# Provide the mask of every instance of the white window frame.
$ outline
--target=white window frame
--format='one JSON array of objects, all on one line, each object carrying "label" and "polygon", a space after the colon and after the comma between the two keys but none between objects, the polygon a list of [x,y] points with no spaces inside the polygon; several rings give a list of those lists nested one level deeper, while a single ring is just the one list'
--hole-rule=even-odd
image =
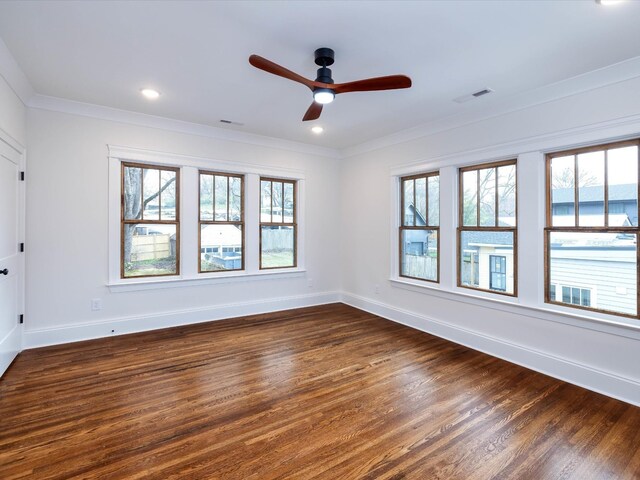
[{"label": "white window frame", "polygon": [[[305,176],[303,171],[240,163],[112,145],[108,145],[109,193],[108,206],[108,286],[113,292],[190,286],[194,285],[239,282],[268,276],[289,277],[303,276],[305,272]],[[120,278],[121,232],[121,162],[128,162],[180,168],[180,266],[180,275],[166,277],[124,278]],[[198,237],[198,191],[199,173],[201,169],[240,174],[245,176],[245,269],[240,271],[198,273],[199,252]],[[261,176],[273,176],[297,181],[296,194],[298,222],[298,260],[296,268],[259,270],[259,194]]]}]

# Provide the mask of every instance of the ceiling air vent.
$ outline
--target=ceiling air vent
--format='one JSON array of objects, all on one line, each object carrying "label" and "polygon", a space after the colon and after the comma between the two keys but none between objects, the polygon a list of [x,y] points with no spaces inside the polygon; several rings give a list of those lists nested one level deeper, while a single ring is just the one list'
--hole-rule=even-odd
[{"label": "ceiling air vent", "polygon": [[492,90],[487,88],[482,90],[481,90],[472,94],[475,97],[479,97],[487,94],[492,92]]},{"label": "ceiling air vent", "polygon": [[455,98],[453,101],[457,103],[463,103],[488,94],[494,91],[490,88],[485,88],[483,89],[478,91],[470,94]]},{"label": "ceiling air vent", "polygon": [[244,124],[239,122],[232,121],[230,120],[222,119],[221,118],[220,123],[231,125],[242,126],[244,126]]}]

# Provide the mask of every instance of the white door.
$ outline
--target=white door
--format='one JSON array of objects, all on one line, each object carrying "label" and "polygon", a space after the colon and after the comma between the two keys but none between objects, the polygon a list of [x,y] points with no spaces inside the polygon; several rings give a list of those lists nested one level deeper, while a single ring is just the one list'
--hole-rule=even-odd
[{"label": "white door", "polygon": [[22,329],[19,323],[19,316],[22,303],[22,278],[23,263],[20,252],[21,222],[20,210],[21,206],[20,169],[20,153],[1,138],[0,134],[0,376],[4,373],[21,348],[21,337]]}]

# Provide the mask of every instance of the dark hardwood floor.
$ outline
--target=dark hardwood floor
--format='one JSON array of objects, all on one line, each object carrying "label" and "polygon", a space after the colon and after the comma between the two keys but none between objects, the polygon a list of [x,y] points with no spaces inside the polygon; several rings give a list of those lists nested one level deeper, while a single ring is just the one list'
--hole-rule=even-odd
[{"label": "dark hardwood floor", "polygon": [[24,351],[0,381],[0,479],[64,479],[328,479],[640,479],[640,409],[340,304],[336,304]]}]

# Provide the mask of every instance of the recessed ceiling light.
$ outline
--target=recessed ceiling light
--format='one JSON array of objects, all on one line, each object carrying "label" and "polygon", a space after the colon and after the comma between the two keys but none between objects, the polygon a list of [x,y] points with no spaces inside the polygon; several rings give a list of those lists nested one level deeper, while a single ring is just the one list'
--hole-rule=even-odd
[{"label": "recessed ceiling light", "polygon": [[160,96],[159,92],[153,89],[146,88],[141,90],[141,94],[146,98],[151,100],[155,100],[156,99]]},{"label": "recessed ceiling light", "polygon": [[311,128],[311,131],[316,134],[320,134],[324,131],[323,127],[319,126],[315,126]]},{"label": "recessed ceiling light", "polygon": [[597,4],[599,4],[603,6],[609,6],[621,3],[625,0],[595,0]]}]

